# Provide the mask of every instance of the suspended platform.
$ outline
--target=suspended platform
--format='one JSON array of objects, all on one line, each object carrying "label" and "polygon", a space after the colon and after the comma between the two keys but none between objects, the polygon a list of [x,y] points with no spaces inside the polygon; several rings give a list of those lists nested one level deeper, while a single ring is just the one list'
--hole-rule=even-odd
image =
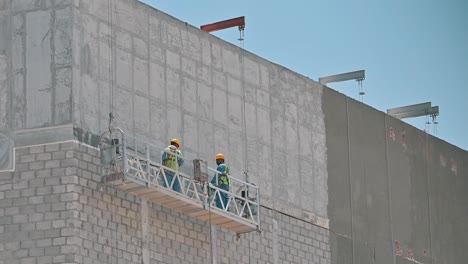
[{"label": "suspended platform", "polygon": [[[161,150],[148,143],[134,139],[126,138],[122,130],[115,129],[102,135],[100,143],[102,178],[101,183],[121,190],[160,205],[209,223],[223,227],[239,234],[259,230],[260,217],[259,212],[259,189],[255,184],[249,183],[230,176],[232,185],[229,192],[209,183],[212,177],[217,177],[218,173],[215,169],[209,168],[202,160],[185,161],[183,166],[184,172],[163,166],[161,160]],[[180,192],[175,191],[173,187],[177,180],[180,184]],[[221,196],[227,196],[227,204],[223,203]]]}]

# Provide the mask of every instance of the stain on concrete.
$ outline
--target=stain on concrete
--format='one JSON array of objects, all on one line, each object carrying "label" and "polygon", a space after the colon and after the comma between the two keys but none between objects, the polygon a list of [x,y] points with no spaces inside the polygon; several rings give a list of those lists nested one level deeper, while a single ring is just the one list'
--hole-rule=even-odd
[{"label": "stain on concrete", "polygon": [[88,44],[85,44],[81,49],[80,66],[81,74],[85,74],[90,75],[90,71],[91,67],[90,65],[91,61],[90,57],[91,55],[90,48]]},{"label": "stain on concrete", "polygon": [[1,98],[5,97],[10,102],[12,114],[7,117],[12,129],[28,129],[67,124],[71,122],[72,101],[71,94],[71,81],[72,77],[71,70],[71,38],[72,26],[70,1],[23,1],[2,1],[1,10],[5,10],[6,6],[3,2],[11,3],[11,14],[5,15],[0,15],[0,54],[6,54],[6,60],[11,63],[9,77],[6,87],[6,97],[3,89]]},{"label": "stain on concrete", "polygon": [[99,144],[100,140],[100,136],[92,133],[88,131],[84,131],[82,128],[74,127],[73,130],[73,134],[75,138],[79,141],[92,146],[97,147]]}]

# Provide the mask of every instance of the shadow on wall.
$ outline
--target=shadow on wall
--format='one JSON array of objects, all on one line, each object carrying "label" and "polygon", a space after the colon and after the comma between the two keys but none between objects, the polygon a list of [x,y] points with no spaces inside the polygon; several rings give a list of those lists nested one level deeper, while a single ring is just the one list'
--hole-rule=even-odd
[{"label": "shadow on wall", "polygon": [[76,126],[73,130],[74,137],[79,141],[84,143],[96,147],[98,147],[100,139],[100,135],[96,135],[88,131],[86,132],[81,128],[76,128]]},{"label": "shadow on wall", "polygon": [[11,137],[9,132],[4,131],[0,131],[0,171],[3,171],[14,170],[15,160],[14,147],[14,143]]}]

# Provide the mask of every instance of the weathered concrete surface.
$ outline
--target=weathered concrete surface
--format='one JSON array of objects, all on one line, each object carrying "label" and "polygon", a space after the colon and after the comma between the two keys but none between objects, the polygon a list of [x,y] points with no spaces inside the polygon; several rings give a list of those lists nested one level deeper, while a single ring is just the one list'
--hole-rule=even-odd
[{"label": "weathered concrete surface", "polygon": [[[23,130],[52,127],[71,123],[72,104],[71,91],[72,66],[71,45],[72,19],[71,1],[61,0],[37,1],[10,1],[2,0],[0,6],[0,129],[12,132],[15,138],[16,133]],[[54,133],[50,133],[46,138],[29,133],[25,141],[46,142],[55,139],[60,140],[62,136],[54,137]],[[19,145],[23,144],[22,138],[16,140]]]},{"label": "weathered concrete surface", "polygon": [[[75,2],[74,8],[73,49],[74,63],[73,68],[74,128],[75,136],[81,141],[93,145],[97,144],[97,135],[107,130],[108,116],[112,102],[116,126],[120,127],[130,136],[142,137],[163,148],[173,136],[181,139],[184,155],[190,159],[197,158],[207,159],[214,167],[214,154],[221,152],[225,154],[233,174],[242,177],[242,172],[248,170],[251,180],[261,187],[262,204],[312,222],[319,216],[323,219],[322,224],[327,226],[327,182],[325,132],[321,102],[322,86],[313,81],[258,57],[136,1],[120,0],[111,3],[113,26],[109,27],[108,0],[84,0]],[[113,89],[109,89],[109,71],[113,79]],[[113,38],[110,46],[111,29]]]},{"label": "weathered concrete surface", "polygon": [[[55,1],[51,0],[16,0],[0,2],[0,129],[14,136],[17,145],[28,145],[72,139],[95,145],[99,134],[107,129],[108,113],[114,111],[116,125],[121,127],[131,136],[143,137],[163,148],[171,137],[181,138],[185,157],[212,160],[215,153],[224,152],[234,175],[248,169],[252,181],[260,185],[263,205],[269,208],[268,214],[277,212],[290,221],[295,218],[314,222],[317,216],[329,219],[332,263],[410,263],[408,252],[418,261],[424,263],[464,263],[468,235],[467,187],[467,153],[388,116],[337,93],[289,70],[264,60],[134,0],[112,0],[112,27],[108,22],[108,0]],[[270,215],[266,219],[271,240],[256,238],[267,244],[274,243],[263,260],[296,262],[293,254],[280,253],[284,235],[292,231]],[[153,237],[163,244],[154,245],[165,252],[178,237],[162,238],[164,232]],[[295,229],[291,242],[311,239],[297,236],[303,231]],[[232,242],[228,239],[216,248],[234,255],[225,245]],[[19,171],[25,177],[32,177],[23,164]],[[158,262],[174,253],[170,251],[165,255],[155,255]],[[328,234],[322,246],[318,241],[318,248],[328,248]],[[9,232],[21,227],[7,223]],[[135,254],[131,245],[125,256]],[[17,195],[18,191],[8,189],[8,195]],[[43,177],[48,169],[37,168]],[[13,221],[8,214],[5,221]],[[14,187],[8,183],[3,188]]]},{"label": "weathered concrete surface", "polygon": [[114,113],[116,126],[121,127],[130,136],[142,137],[163,148],[172,136],[182,139],[184,153],[189,159],[202,158],[211,161],[217,152],[225,153],[233,174],[243,175],[242,171],[248,171],[252,181],[258,183],[262,190],[262,203],[305,220],[316,221],[316,215],[322,218],[321,225],[327,226],[327,182],[325,132],[321,102],[322,86],[298,74],[253,55],[139,2],[126,0],[112,1],[112,26],[109,25],[109,0],[57,1],[22,0],[18,1],[2,1],[0,12],[0,103],[0,129],[12,132],[18,146],[65,140],[74,138],[92,145],[97,145],[99,135],[107,129],[109,111]]},{"label": "weathered concrete surface", "polygon": [[468,194],[464,190],[468,187],[467,172],[468,153],[387,115],[331,90],[325,88],[322,103],[325,115],[328,164],[329,208],[330,227],[334,234],[331,238],[332,263],[412,263],[403,257],[413,256],[414,260],[424,263],[464,263],[468,255],[464,249],[468,243],[468,215],[465,209],[468,199]]}]

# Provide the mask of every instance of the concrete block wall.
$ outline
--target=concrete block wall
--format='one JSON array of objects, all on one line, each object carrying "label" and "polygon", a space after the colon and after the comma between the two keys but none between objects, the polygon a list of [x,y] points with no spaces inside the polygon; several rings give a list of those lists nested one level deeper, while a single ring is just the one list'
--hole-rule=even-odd
[{"label": "concrete block wall", "polygon": [[59,263],[75,263],[78,229],[82,224],[79,220],[79,213],[75,209],[79,201],[77,186],[78,181],[77,170],[80,162],[75,156],[76,143],[68,142],[17,148],[16,153],[16,172],[0,172],[0,263],[19,264],[27,263],[36,264]]},{"label": "concrete block wall", "polygon": [[212,263],[272,263],[330,263],[329,231],[325,229],[268,208],[262,208],[262,234],[254,233],[242,235],[238,240],[235,233],[213,226],[210,230],[210,224],[187,216],[172,210],[140,199],[124,192],[108,187],[101,191],[96,180],[100,179],[100,175],[95,173],[94,162],[97,158],[94,149],[81,145],[75,152],[79,162],[78,174],[79,178],[78,188],[80,205],[76,208],[83,225],[78,232],[81,239],[79,263]]},{"label": "concrete block wall", "polygon": [[13,173],[1,173],[0,178],[0,263],[114,263],[282,263],[330,263],[329,231],[301,220],[268,208],[262,208],[262,233],[242,234],[238,240],[235,233],[216,227],[210,228],[209,223],[197,220],[107,186],[101,190],[98,183],[100,179],[98,151],[94,148],[72,141],[19,148],[17,152],[17,171]]}]

